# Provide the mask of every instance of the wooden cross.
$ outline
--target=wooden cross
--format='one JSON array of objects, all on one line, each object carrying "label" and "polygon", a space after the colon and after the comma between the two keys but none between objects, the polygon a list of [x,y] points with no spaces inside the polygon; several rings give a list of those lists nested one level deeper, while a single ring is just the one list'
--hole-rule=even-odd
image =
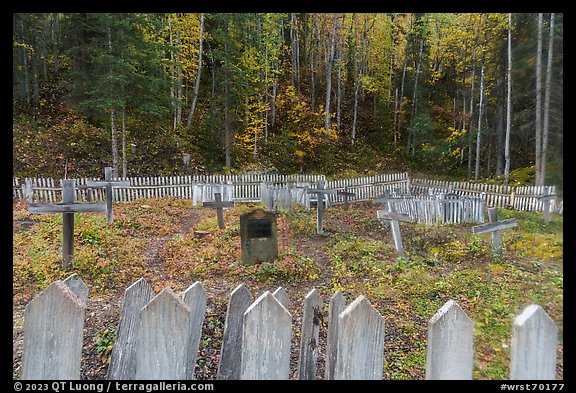
[{"label": "wooden cross", "polygon": [[396,197],[392,197],[389,190],[385,190],[382,194],[373,199],[373,203],[380,204],[386,204],[391,201],[396,200],[401,200],[401,198]]},{"label": "wooden cross", "polygon": [[108,223],[111,223],[113,220],[113,196],[112,187],[131,187],[130,181],[112,181],[112,167],[105,167],[105,181],[86,181],[86,187],[106,187],[106,195],[107,217]]},{"label": "wooden cross", "polygon": [[500,233],[500,230],[508,228],[518,226],[514,218],[501,221],[497,221],[497,208],[488,208],[489,223],[487,224],[472,227],[472,233],[477,234],[491,232],[495,252],[500,253],[502,250],[502,245]]},{"label": "wooden cross", "polygon": [[539,197],[538,196],[538,200],[543,202],[544,212],[544,218],[546,223],[550,223],[550,201],[556,199],[556,195],[554,194],[550,194],[546,193],[546,194]]},{"label": "wooden cross", "polygon": [[215,201],[209,201],[203,202],[203,207],[207,207],[215,209],[217,210],[218,225],[220,229],[225,229],[224,217],[222,208],[227,207],[234,207],[234,201],[222,201],[221,197],[221,193],[214,193]]},{"label": "wooden cross", "polygon": [[398,252],[398,256],[403,257],[405,256],[400,229],[398,221],[412,222],[412,221],[409,215],[403,213],[399,213],[382,210],[377,210],[377,219],[389,221],[395,246]]},{"label": "wooden cross", "polygon": [[337,190],[324,189],[324,182],[320,181],[317,185],[317,189],[313,190],[308,190],[307,193],[310,194],[317,194],[317,234],[323,234],[323,225],[324,195],[329,194],[336,194]]},{"label": "wooden cross", "polygon": [[345,186],[343,191],[337,190],[337,195],[345,197],[344,198],[344,210],[347,211],[348,209],[348,198],[351,197],[356,196],[356,194],[348,191],[348,186]]},{"label": "wooden cross", "polygon": [[93,212],[107,212],[106,203],[75,203],[75,194],[73,180],[62,180],[63,191],[62,189],[63,201],[61,204],[30,204],[28,209],[30,213],[63,213],[63,245],[62,249],[63,263],[63,267],[66,269],[70,267],[73,261],[73,257],[74,251],[73,247],[74,233],[74,213]]}]

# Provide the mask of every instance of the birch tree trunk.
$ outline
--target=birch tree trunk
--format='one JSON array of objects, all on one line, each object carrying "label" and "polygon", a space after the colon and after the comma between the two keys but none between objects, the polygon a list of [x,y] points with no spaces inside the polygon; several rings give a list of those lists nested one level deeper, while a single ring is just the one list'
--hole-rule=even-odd
[{"label": "birch tree trunk", "polygon": [[337,22],[337,17],[336,14],[333,18],[333,26],[332,33],[330,54],[326,63],[326,90],[325,113],[325,128],[326,130],[330,129],[331,125],[330,106],[331,88],[332,78],[332,67],[334,59],[335,45],[336,32]]},{"label": "birch tree trunk", "polygon": [[481,72],[480,89],[479,110],[477,131],[476,138],[476,150],[475,173],[475,180],[479,179],[480,168],[481,134],[481,125],[483,106],[483,100],[484,78],[484,64],[482,64]]},{"label": "birch tree trunk", "polygon": [[542,150],[542,140],[541,142],[542,134],[542,107],[541,103],[542,89],[542,82],[541,77],[542,67],[542,63],[541,59],[542,55],[542,36],[543,14],[538,12],[538,30],[537,43],[536,66],[536,90],[535,123],[535,165],[536,173],[535,186],[542,186],[541,170]]},{"label": "birch tree trunk", "polygon": [[191,126],[197,103],[198,96],[201,77],[202,66],[203,48],[204,21],[204,13],[201,14],[200,26],[199,49],[198,69],[197,76],[194,89],[190,112],[188,116],[186,128],[189,129]]},{"label": "birch tree trunk", "polygon": [[554,32],[555,18],[554,13],[551,13],[549,30],[550,29],[549,41],[548,56],[546,74],[545,98],[544,107],[543,129],[542,136],[542,146],[541,173],[541,185],[545,185],[547,147],[548,145],[549,123],[550,107],[551,83],[554,38]]},{"label": "birch tree trunk", "polygon": [[[411,125],[417,113],[417,95],[418,81],[420,72],[422,57],[424,41],[424,37],[423,36],[420,43],[419,52],[416,73],[415,78],[415,82],[413,92],[413,97],[411,115]],[[415,154],[415,132],[412,130],[409,135],[407,147],[409,153],[410,153],[413,158]]]},{"label": "birch tree trunk", "polygon": [[508,57],[507,80],[507,112],[506,117],[507,121],[506,125],[505,148],[504,152],[505,158],[504,181],[504,185],[508,185],[509,180],[510,162],[510,140],[511,118],[511,72],[512,66],[511,33],[511,12],[508,15]]}]

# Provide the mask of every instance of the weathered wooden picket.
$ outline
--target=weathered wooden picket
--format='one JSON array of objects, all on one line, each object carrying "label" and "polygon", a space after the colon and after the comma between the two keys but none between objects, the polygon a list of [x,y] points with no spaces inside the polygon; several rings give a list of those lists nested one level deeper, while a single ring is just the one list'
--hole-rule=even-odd
[{"label": "weathered wooden picket", "polygon": [[[108,379],[194,379],[194,370],[206,308],[206,291],[198,281],[179,296],[167,286],[157,296],[143,278],[126,289],[108,374]],[[281,286],[273,293],[266,291],[254,301],[247,288],[241,284],[231,294],[227,311],[217,379],[289,379],[293,321],[287,292]],[[24,325],[24,349],[20,379],[80,379],[84,321],[88,300],[88,289],[78,276],[74,275],[63,281],[56,281],[26,305]],[[385,319],[361,294],[347,306],[345,297],[338,291],[329,301],[325,379],[383,379],[385,354]],[[429,320],[426,366],[426,379],[472,379],[474,359],[473,344],[473,323],[456,302],[450,300]],[[510,363],[510,379],[556,379],[557,330],[554,322],[539,305],[528,306],[513,322]],[[318,338],[323,306],[317,290],[313,288],[304,299],[298,367],[294,376],[301,379],[315,379],[318,359]]]}]

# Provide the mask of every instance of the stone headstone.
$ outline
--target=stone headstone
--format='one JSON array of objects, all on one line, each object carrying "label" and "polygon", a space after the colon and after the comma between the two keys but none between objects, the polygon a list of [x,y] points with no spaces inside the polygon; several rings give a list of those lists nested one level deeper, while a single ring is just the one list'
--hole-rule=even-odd
[{"label": "stone headstone", "polygon": [[242,257],[244,263],[250,265],[257,264],[263,262],[272,262],[278,257],[278,244],[277,233],[276,214],[261,209],[257,209],[253,211],[240,215],[240,229]]}]

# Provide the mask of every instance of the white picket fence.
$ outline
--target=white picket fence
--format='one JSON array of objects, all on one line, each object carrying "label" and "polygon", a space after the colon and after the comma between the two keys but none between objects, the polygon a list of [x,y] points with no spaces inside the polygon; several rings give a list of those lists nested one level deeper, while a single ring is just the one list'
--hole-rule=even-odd
[{"label": "white picket fence", "polygon": [[[508,186],[466,182],[454,182],[413,178],[410,184],[411,193],[415,195],[447,193],[451,193],[466,197],[483,197],[487,207],[494,207],[507,208],[511,207],[515,210],[528,211],[543,211],[545,205],[538,198],[545,195],[556,194],[556,186]],[[554,200],[551,203],[551,210],[558,212],[562,206],[558,201]]]},{"label": "white picket fence", "polygon": [[[126,289],[108,372],[108,379],[142,380],[149,379],[194,379],[194,371],[206,309],[207,293],[200,282],[195,282],[180,296],[168,287],[156,294],[143,278]],[[291,304],[285,290],[280,287],[273,293],[266,291],[254,300],[245,285],[241,284],[230,295],[224,328],[217,379],[291,379],[290,360],[292,341],[292,321]],[[80,379],[84,323],[89,289],[75,273],[63,281],[56,281],[26,305],[24,324],[24,343],[20,378],[49,380]],[[385,354],[385,319],[362,294],[347,306],[345,297],[337,291],[329,301],[325,372],[324,379],[383,379]],[[450,300],[429,320],[426,365],[426,379],[472,379],[474,359],[473,342],[473,322],[455,301]],[[556,379],[556,364],[558,331],[555,323],[539,305],[529,305],[513,322],[509,379]],[[299,379],[315,379],[319,355],[320,316],[324,307],[317,290],[313,289],[305,297],[302,312],[298,365],[295,376]]]},{"label": "white picket fence", "polygon": [[438,194],[434,195],[400,196],[387,199],[387,210],[397,213],[407,214],[412,222],[431,225],[449,223],[453,224],[470,223],[484,223],[485,217],[484,213],[486,206],[485,200],[482,194],[478,197],[467,197],[455,196],[455,194]]},{"label": "white picket fence", "polygon": [[[450,193],[469,198],[483,198],[487,207],[512,208],[516,210],[531,211],[544,211],[544,204],[539,198],[545,195],[556,194],[556,186],[531,186],[521,187],[493,185],[465,182],[455,182],[421,179],[409,179],[407,172],[326,181],[325,175],[277,175],[273,174],[176,176],[115,178],[114,180],[130,180],[131,187],[113,187],[114,201],[127,202],[140,198],[162,198],[167,196],[193,200],[195,205],[205,201],[214,199],[214,192],[222,192],[228,195],[224,199],[239,202],[256,202],[264,200],[261,195],[263,183],[275,193],[271,205],[286,205],[285,200],[291,199],[295,203],[302,204],[309,207],[309,201],[316,201],[315,196],[305,197],[296,191],[301,188],[315,189],[319,181],[325,182],[325,188],[343,191],[345,187],[356,196],[349,197],[349,201],[368,201],[387,191],[392,191],[404,195],[422,195]],[[61,180],[57,181],[51,178],[30,178],[20,179],[13,176],[13,199],[29,198],[35,202],[57,203],[61,200]],[[96,178],[74,179],[77,201],[105,201],[105,191],[101,188],[88,188],[85,183]],[[330,194],[325,199],[327,206],[343,203],[344,197],[338,194]],[[562,212],[563,206],[562,201],[552,200],[550,206],[553,212]],[[288,196],[280,190],[289,186],[292,196]]]}]

